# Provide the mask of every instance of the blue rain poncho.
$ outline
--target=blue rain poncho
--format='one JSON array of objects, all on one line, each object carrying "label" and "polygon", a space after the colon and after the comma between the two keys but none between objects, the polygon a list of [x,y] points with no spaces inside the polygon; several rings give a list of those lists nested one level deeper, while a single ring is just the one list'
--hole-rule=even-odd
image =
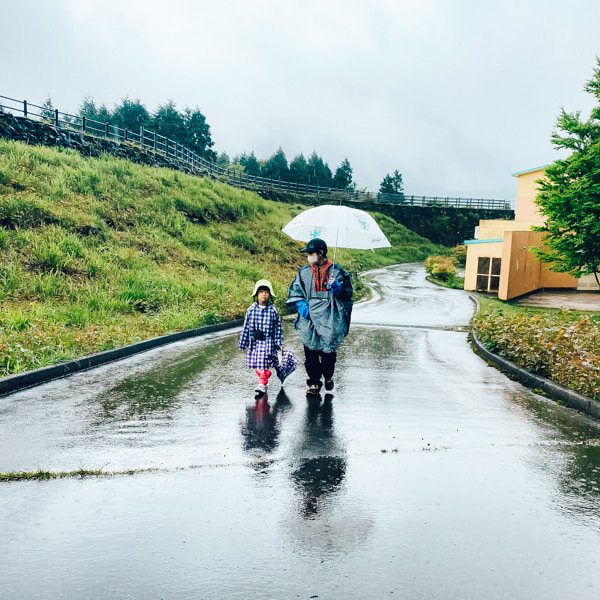
[{"label": "blue rain poncho", "polygon": [[337,264],[329,263],[328,274],[320,279],[326,281],[328,277],[334,276],[342,288],[336,297],[328,286],[320,286],[310,265],[301,268],[290,286],[287,305],[294,308],[298,301],[305,301],[309,308],[309,317],[305,318],[298,314],[294,323],[300,341],[309,349],[328,353],[335,352],[344,337],[348,334],[351,317],[353,288],[348,274]]}]

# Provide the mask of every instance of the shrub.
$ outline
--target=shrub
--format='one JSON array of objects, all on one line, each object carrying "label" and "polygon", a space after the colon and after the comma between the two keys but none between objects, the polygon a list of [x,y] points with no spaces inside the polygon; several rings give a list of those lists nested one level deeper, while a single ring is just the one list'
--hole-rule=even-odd
[{"label": "shrub", "polygon": [[424,265],[426,272],[435,278],[445,282],[452,280],[456,274],[456,269],[454,259],[451,257],[436,255],[438,256],[429,256],[425,261]]},{"label": "shrub", "polygon": [[473,326],[478,336],[486,346],[532,372],[551,379],[556,382],[593,398],[600,399],[600,327],[588,315],[584,315],[575,320],[567,310],[559,313],[548,313],[536,315],[517,315],[507,316],[500,314],[480,313],[474,318]]},{"label": "shrub", "polygon": [[467,251],[467,246],[463,244],[455,246],[451,249],[451,255],[455,260],[455,264],[458,266],[464,267],[466,263]]}]

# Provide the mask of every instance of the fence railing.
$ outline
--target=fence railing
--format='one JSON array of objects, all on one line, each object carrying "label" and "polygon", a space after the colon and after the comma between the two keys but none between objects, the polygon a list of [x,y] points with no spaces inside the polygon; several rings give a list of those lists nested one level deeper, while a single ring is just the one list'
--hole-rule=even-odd
[{"label": "fence railing", "polygon": [[368,201],[415,206],[448,206],[460,208],[494,209],[511,210],[510,202],[504,200],[488,199],[419,196],[402,194],[388,194],[346,190],[249,175],[236,169],[220,167],[179,143],[142,126],[137,131],[122,128],[108,122],[101,122],[78,115],[73,115],[28,102],[0,95],[0,111],[21,115],[30,119],[45,121],[58,128],[121,142],[128,142],[170,158],[186,165],[193,173],[219,180],[235,187],[256,191],[265,191],[274,190],[303,195],[317,196],[338,201],[348,200],[357,202]]}]

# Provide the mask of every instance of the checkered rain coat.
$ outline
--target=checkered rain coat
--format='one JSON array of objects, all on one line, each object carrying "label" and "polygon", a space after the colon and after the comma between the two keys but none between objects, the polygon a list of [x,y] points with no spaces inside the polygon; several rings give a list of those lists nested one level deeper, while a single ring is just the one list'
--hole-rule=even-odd
[{"label": "checkered rain coat", "polygon": [[[277,351],[283,344],[283,333],[280,316],[274,305],[270,303],[263,309],[255,302],[248,308],[238,344],[240,350],[247,350],[246,361],[246,367],[254,369],[266,369],[279,366]],[[253,332],[262,332],[263,339],[254,339]]]}]

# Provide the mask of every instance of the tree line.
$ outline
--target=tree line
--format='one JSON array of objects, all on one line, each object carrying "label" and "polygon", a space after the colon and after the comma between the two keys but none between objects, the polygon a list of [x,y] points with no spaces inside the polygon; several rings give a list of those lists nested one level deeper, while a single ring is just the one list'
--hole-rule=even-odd
[{"label": "tree line", "polygon": [[[268,158],[257,158],[254,152],[240,154],[231,159],[225,151],[218,155],[213,149],[214,143],[211,136],[210,127],[199,108],[178,110],[174,102],[170,100],[160,106],[151,114],[139,99],[124,98],[111,110],[103,103],[99,105],[90,97],[84,97],[76,116],[103,123],[108,123],[127,130],[137,132],[143,127],[154,131],[160,135],[180,143],[204,158],[224,168],[234,169],[244,174],[314,186],[356,191],[357,187],[353,177],[353,169],[346,157],[333,172],[326,160],[313,151],[307,158],[301,153],[289,162],[281,147]],[[391,174],[387,174],[382,180],[378,192],[385,194],[403,194],[403,186],[402,175],[396,170]],[[42,117],[53,118],[55,110],[49,97],[42,106]]]},{"label": "tree line", "polygon": [[[253,151],[249,153],[245,152],[231,159],[226,152],[219,153],[216,164],[224,168],[232,168],[249,175],[289,181],[294,183],[341,189],[349,191],[357,191],[357,186],[353,178],[353,170],[347,157],[341,163],[333,173],[327,162],[314,151],[307,159],[301,152],[288,163],[285,153],[281,147],[267,159],[258,159]],[[383,178],[378,192],[386,194],[403,194],[403,183],[402,176],[397,170],[392,174],[388,174]]]}]

